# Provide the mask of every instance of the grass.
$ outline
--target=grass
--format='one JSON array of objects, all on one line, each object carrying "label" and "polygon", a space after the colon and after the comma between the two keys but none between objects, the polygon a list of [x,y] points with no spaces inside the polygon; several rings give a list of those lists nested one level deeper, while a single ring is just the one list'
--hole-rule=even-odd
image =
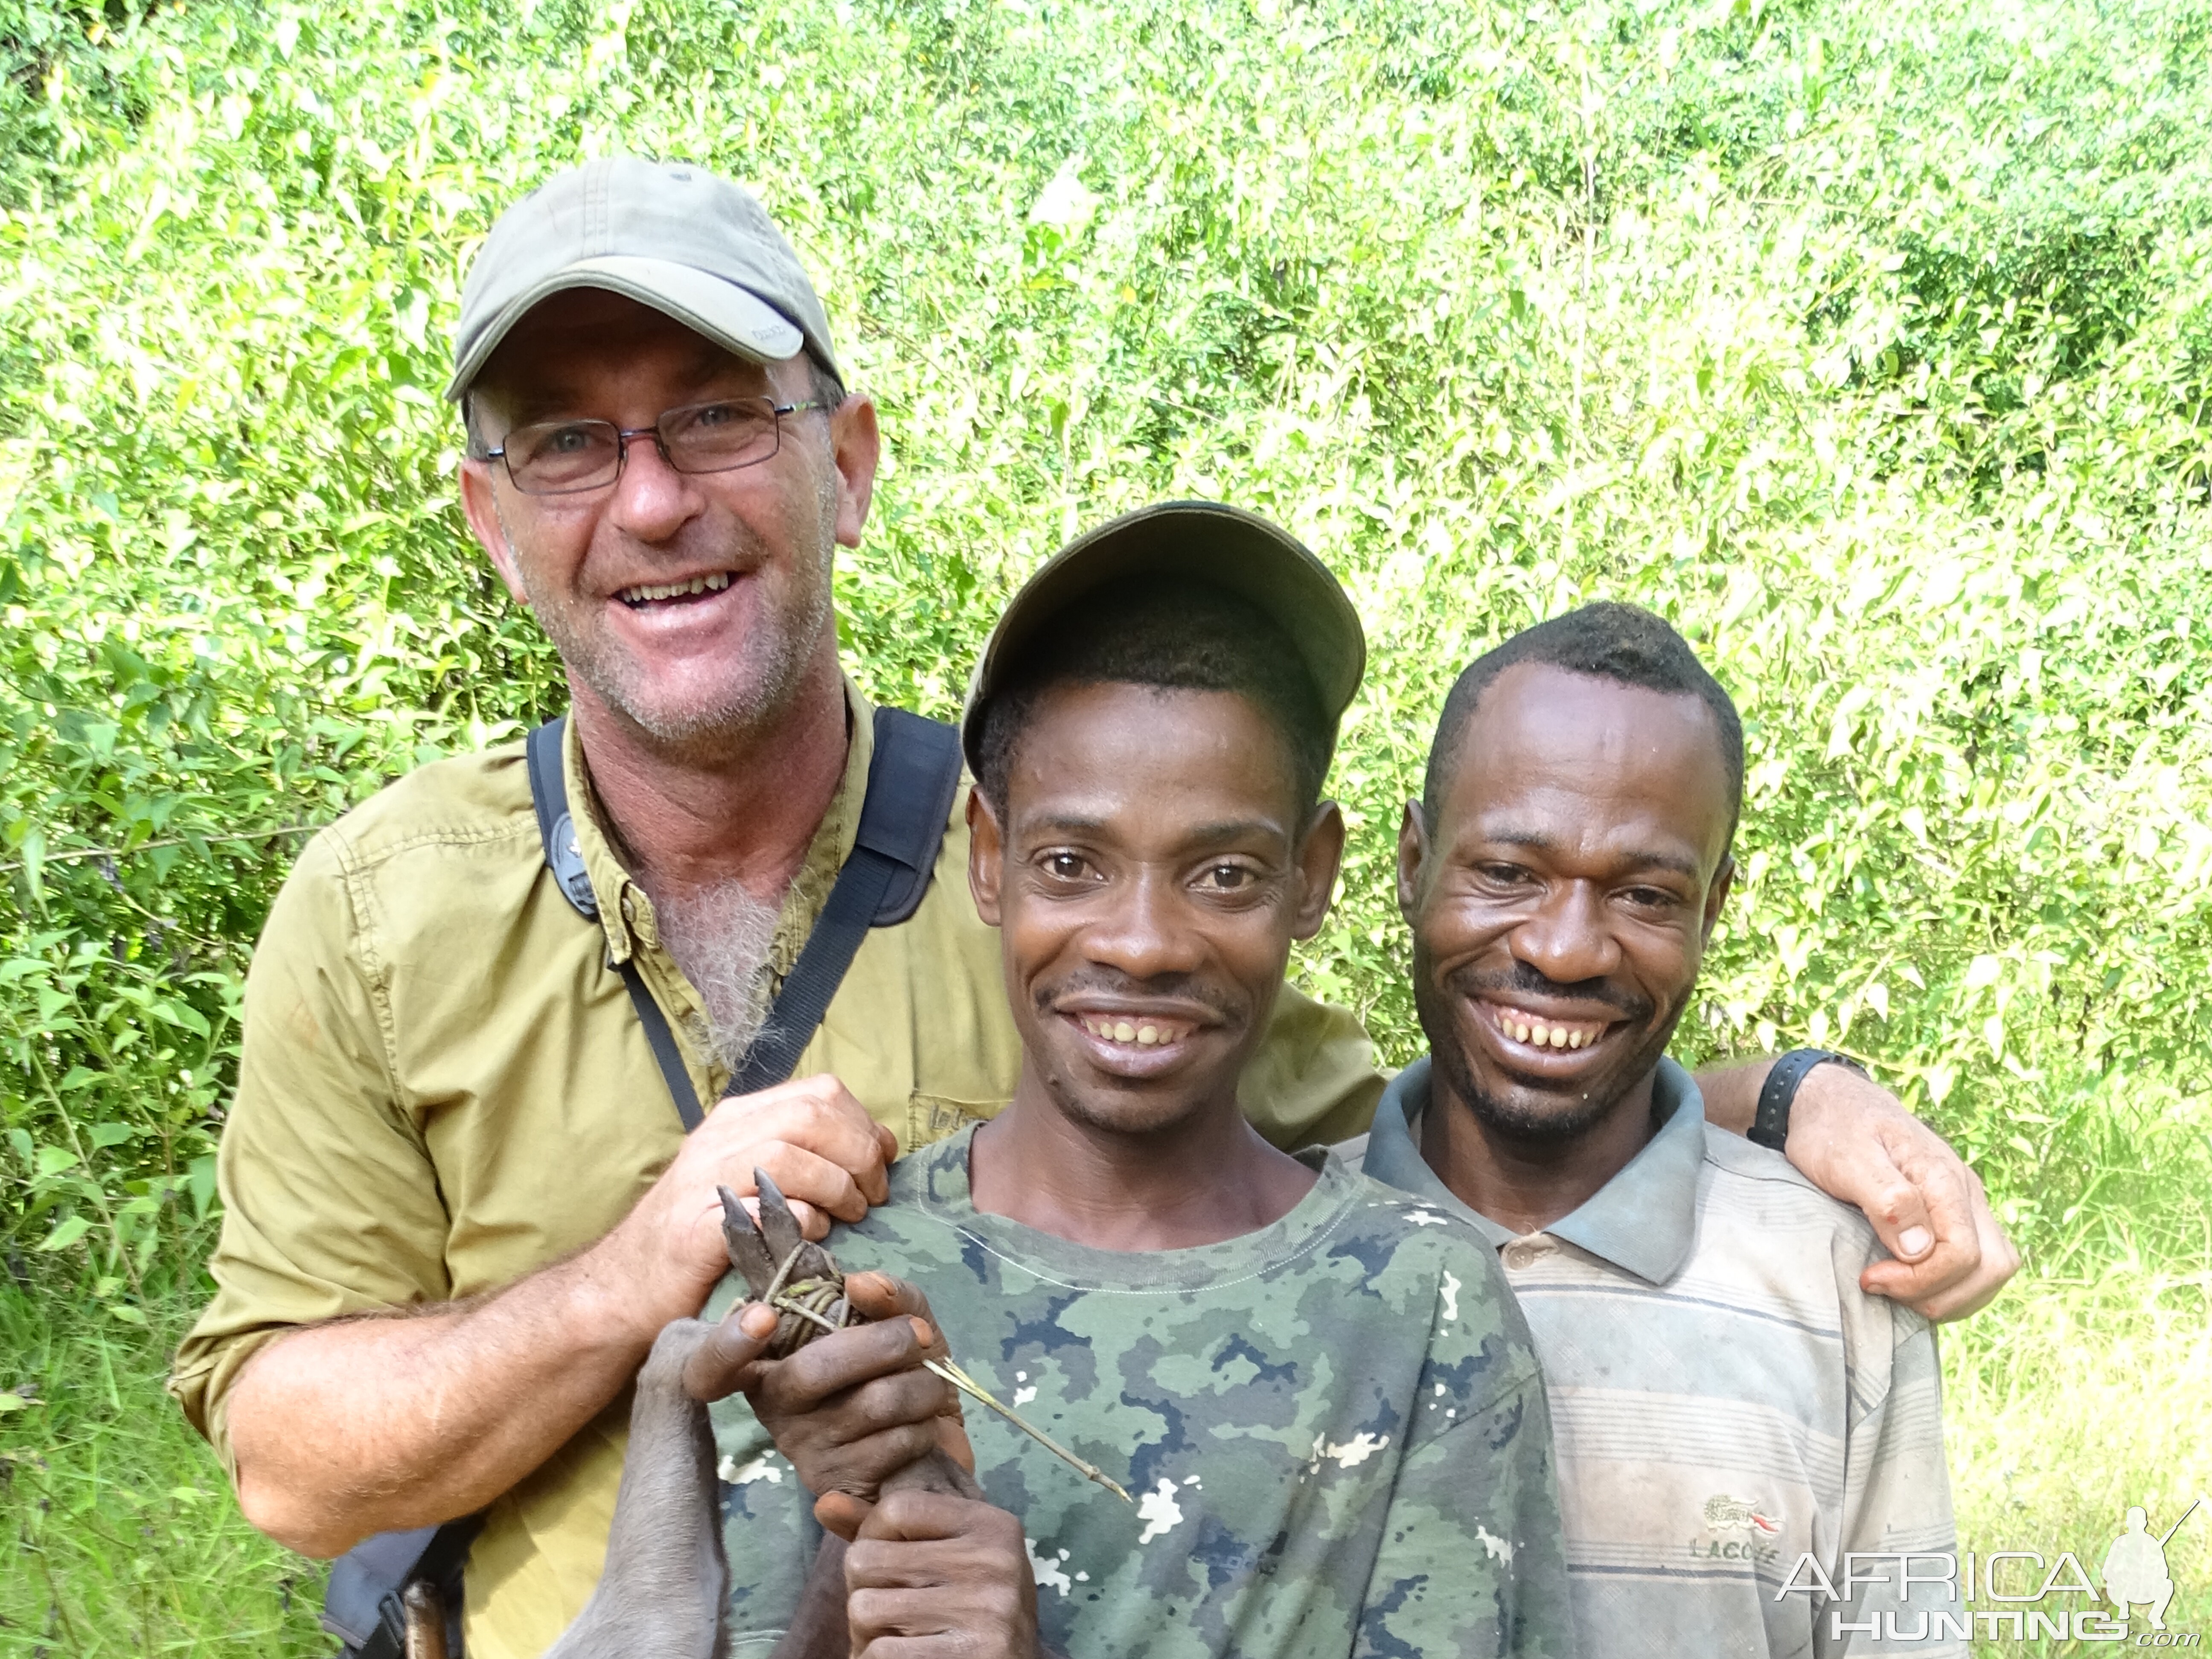
[{"label": "grass", "polygon": [[[2165,1532],[2199,1495],[2208,1499],[2172,1536],[2166,1557],[2177,1594],[2165,1617],[2170,1630],[2212,1632],[2212,1274],[2177,1275],[2139,1261],[2118,1261],[2092,1279],[2027,1281],[1979,1316],[1946,1334],[1947,1435],[1963,1549],[2036,1551],[2051,1569],[2068,1550],[2094,1576],[2132,1504],[2147,1508],[2153,1532]],[[1981,1650],[2019,1655],[2097,1651],[2100,1644],[1992,1642]],[[2087,1598],[2053,1595],[2047,1608],[2087,1608]]]},{"label": "grass", "polygon": [[[322,1571],[256,1534],[240,1516],[218,1462],[161,1391],[169,1354],[191,1316],[195,1291],[173,1285],[147,1298],[147,1324],[126,1324],[99,1307],[61,1264],[51,1257],[10,1261],[13,1273],[0,1280],[0,1396],[25,1402],[0,1417],[0,1547],[9,1565],[0,1575],[0,1656],[28,1659],[196,1652],[283,1656],[328,1653],[331,1644],[316,1626]],[[191,1238],[177,1254],[195,1260],[209,1240]]]}]

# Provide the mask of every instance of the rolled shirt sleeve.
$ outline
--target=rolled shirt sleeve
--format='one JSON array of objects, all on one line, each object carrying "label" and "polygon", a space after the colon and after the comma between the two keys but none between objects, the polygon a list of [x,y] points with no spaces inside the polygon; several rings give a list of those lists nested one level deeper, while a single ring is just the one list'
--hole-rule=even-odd
[{"label": "rolled shirt sleeve", "polygon": [[221,1142],[217,1167],[223,1225],[210,1265],[217,1294],[179,1348],[169,1391],[229,1463],[223,1404],[243,1365],[268,1340],[298,1325],[446,1298],[451,1289],[442,1255],[449,1224],[428,1152],[418,1128],[398,1109],[384,1022],[358,951],[359,935],[335,840],[328,833],[312,842],[275,901],[247,977],[239,1085]]}]

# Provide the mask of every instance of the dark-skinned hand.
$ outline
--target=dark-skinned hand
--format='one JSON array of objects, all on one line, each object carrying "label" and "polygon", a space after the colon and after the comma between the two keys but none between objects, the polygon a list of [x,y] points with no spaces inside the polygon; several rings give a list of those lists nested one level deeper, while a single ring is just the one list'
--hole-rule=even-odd
[{"label": "dark-skinned hand", "polygon": [[848,1622],[854,1659],[1040,1659],[1034,1577],[1022,1524],[1015,1516],[987,1504],[929,1492],[899,1491],[886,1494],[865,1521],[845,1557]]},{"label": "dark-skinned hand", "polygon": [[815,1516],[823,1528],[849,1541],[859,1533],[886,1478],[939,1448],[971,1473],[975,1465],[954,1388],[922,1367],[922,1361],[950,1357],[922,1292],[908,1282],[876,1272],[848,1277],[847,1298],[870,1322],[823,1334],[782,1361],[762,1358],[776,1327],[773,1311],[756,1303],[736,1308],[701,1346],[685,1367],[684,1388],[694,1398],[711,1401],[739,1391],[816,1500]]}]

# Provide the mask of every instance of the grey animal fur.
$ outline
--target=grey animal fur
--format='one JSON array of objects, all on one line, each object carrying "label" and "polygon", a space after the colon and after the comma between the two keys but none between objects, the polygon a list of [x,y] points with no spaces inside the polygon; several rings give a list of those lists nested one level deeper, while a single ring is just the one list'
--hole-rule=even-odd
[{"label": "grey animal fur", "polygon": [[544,1659],[623,1659],[646,1653],[661,1659],[725,1659],[726,1647],[720,1623],[728,1574],[721,1541],[714,1445],[706,1408],[682,1386],[684,1366],[714,1328],[694,1319],[672,1322],[660,1334],[637,1378],[629,1441],[602,1578],[580,1614],[547,1652]]},{"label": "grey animal fur", "polygon": [[[602,1578],[578,1618],[546,1653],[544,1659],[623,1659],[640,1653],[662,1659],[726,1659],[726,1637],[720,1622],[727,1578],[714,1451],[707,1408],[683,1387],[684,1367],[714,1328],[697,1320],[680,1319],[663,1328],[637,1378],[627,1449]],[[721,1190],[726,1253],[757,1297],[766,1294],[787,1260],[800,1278],[841,1278],[829,1252],[806,1242],[773,1179],[756,1170],[762,1214],[757,1224],[727,1188]],[[833,1535],[824,1539],[792,1623],[770,1659],[843,1659],[849,1648],[845,1617],[844,1544]],[[939,1449],[884,1480],[883,1492],[917,1488],[981,1500],[983,1492],[972,1476]],[[811,1334],[795,1315],[784,1314],[771,1352],[787,1352]]]}]

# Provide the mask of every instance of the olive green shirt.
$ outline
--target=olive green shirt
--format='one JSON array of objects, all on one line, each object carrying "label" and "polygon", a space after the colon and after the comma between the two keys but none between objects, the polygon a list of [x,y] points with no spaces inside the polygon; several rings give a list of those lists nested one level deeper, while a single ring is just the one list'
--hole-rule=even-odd
[{"label": "olive green shirt", "polygon": [[[579,843],[603,913],[595,925],[574,911],[544,867],[521,744],[430,764],[393,784],[314,838],[276,897],[248,975],[239,1085],[220,1149],[223,1231],[210,1266],[218,1293],[179,1352],[171,1391],[228,1461],[224,1402],[242,1367],[263,1343],[304,1323],[490,1292],[605,1236],[677,1153],[682,1128],[614,963],[632,957],[679,1035],[701,1099],[718,1098],[728,1078],[709,1058],[701,1000],[658,940],[651,903],[609,845],[571,724],[563,762]],[[977,917],[967,886],[966,789],[956,798],[931,889],[908,922],[869,932],[796,1073],[833,1073],[908,1151],[994,1114],[1012,1097],[1021,1055],[1002,984],[998,935]],[[581,1607],[599,1574],[619,1473],[629,1403],[623,1396],[493,1507],[469,1560],[467,1641],[471,1659],[520,1659],[540,1653]],[[1243,1087],[1261,1129],[1285,1147],[1337,1140],[1365,1128],[1382,1086],[1355,1019],[1285,989]],[[847,770],[784,905],[770,963],[777,980],[790,970],[854,842],[872,749],[872,709],[852,687]]]}]

